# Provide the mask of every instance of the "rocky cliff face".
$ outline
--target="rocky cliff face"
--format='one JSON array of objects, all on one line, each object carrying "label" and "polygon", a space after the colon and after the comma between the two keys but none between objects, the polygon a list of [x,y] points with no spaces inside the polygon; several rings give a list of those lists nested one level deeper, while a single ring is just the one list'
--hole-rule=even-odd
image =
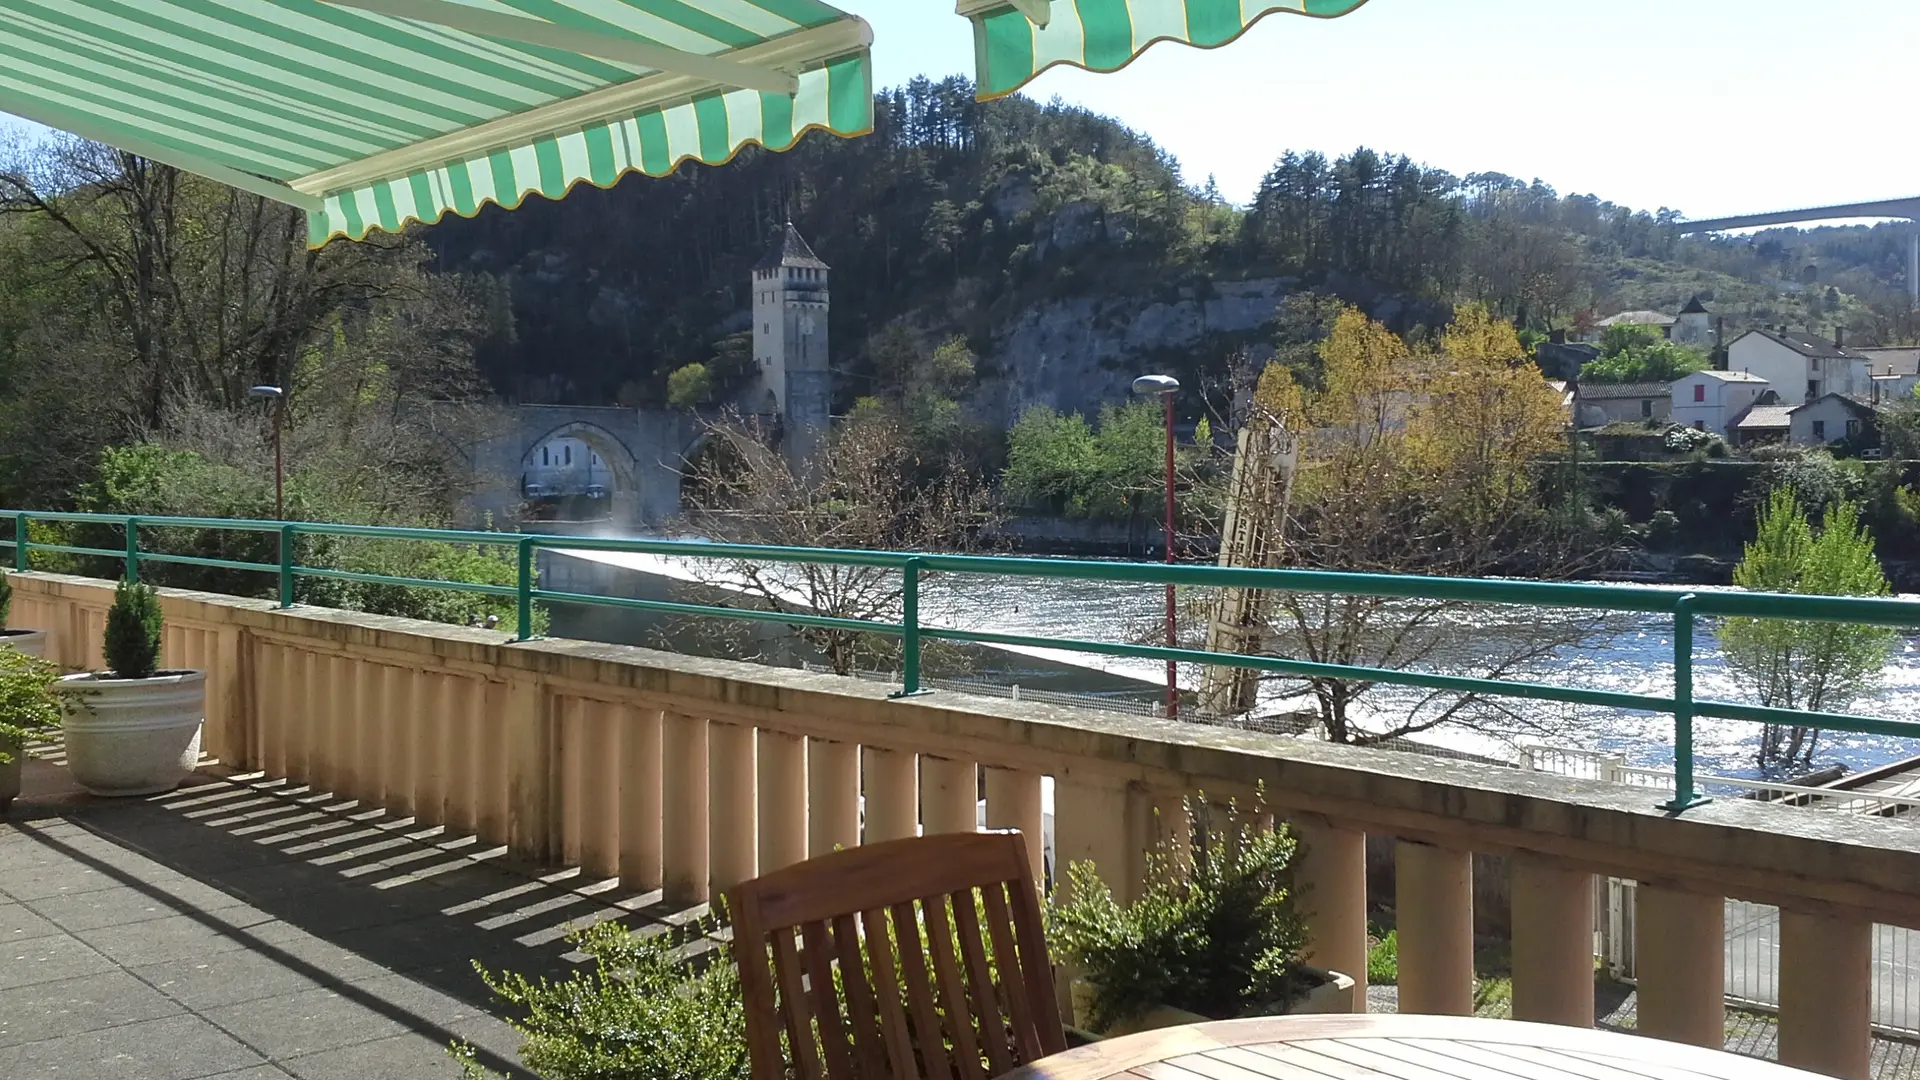
[{"label": "rocky cliff face", "polygon": [[[974,403],[986,420],[1010,426],[1026,408],[1036,405],[1092,416],[1103,404],[1124,401],[1136,376],[1161,370],[1186,380],[1205,375],[1224,378],[1228,356],[1243,349],[1256,366],[1272,355],[1273,322],[1281,299],[1306,286],[1295,277],[1261,277],[1235,281],[1211,281],[1139,292],[1060,297],[1031,304],[995,321],[992,350],[983,357],[986,374]],[[1445,306],[1383,292],[1365,281],[1338,279],[1313,286],[1339,296],[1395,329],[1444,324],[1450,314]]]},{"label": "rocky cliff face", "polygon": [[1292,278],[1261,278],[1178,288],[1171,296],[1108,295],[1061,298],[1020,310],[996,329],[994,351],[985,358],[991,375],[983,382],[978,403],[995,421],[1009,425],[1028,407],[1040,404],[1064,412],[1095,413],[1103,403],[1125,401],[1133,378],[1150,370],[1192,370],[1195,360],[1206,361],[1239,343],[1259,344],[1280,300],[1299,283]]}]

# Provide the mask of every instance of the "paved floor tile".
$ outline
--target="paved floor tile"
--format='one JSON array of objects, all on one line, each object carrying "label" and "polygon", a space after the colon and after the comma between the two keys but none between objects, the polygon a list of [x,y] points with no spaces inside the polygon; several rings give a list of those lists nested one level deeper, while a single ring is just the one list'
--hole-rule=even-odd
[{"label": "paved floor tile", "polygon": [[30,901],[115,887],[124,883],[107,872],[74,861],[63,859],[48,865],[17,866],[12,860],[8,861],[8,873],[0,879],[0,893],[15,901]]},{"label": "paved floor tile", "polygon": [[424,971],[409,976],[386,974],[355,982],[352,988],[377,1000],[388,1010],[396,1011],[425,1024],[444,1026],[481,1015],[484,1010],[480,1003],[494,1001],[491,993],[468,965],[463,967]]},{"label": "paved floor tile", "polygon": [[84,931],[147,921],[180,914],[182,909],[144,889],[123,885],[105,889],[57,896],[29,902],[31,909],[68,931]]},{"label": "paved floor tile", "polygon": [[420,1035],[408,1034],[285,1060],[278,1063],[301,1080],[459,1080],[462,1070],[448,1054],[446,1045]]},{"label": "paved floor tile", "polygon": [[0,953],[0,989],[52,982],[109,971],[115,966],[111,960],[74,938],[63,934],[10,943]]},{"label": "paved floor tile", "polygon": [[0,1075],[12,1080],[80,1080],[197,1080],[264,1063],[262,1057],[204,1020],[190,1015],[181,1015],[96,1031],[0,1048]]},{"label": "paved floor tile", "polygon": [[319,988],[323,984],[309,974],[287,967],[276,959],[254,952],[236,951],[185,960],[176,960],[132,969],[133,974],[191,1009],[201,1010]]},{"label": "paved floor tile", "polygon": [[197,914],[174,915],[142,922],[78,932],[76,936],[117,963],[130,967],[190,958],[250,947],[254,942],[242,930],[215,923]]},{"label": "paved floor tile", "polygon": [[182,1012],[182,1006],[122,970],[113,970],[100,974],[0,991],[0,1047],[103,1029],[128,1023],[160,1018]]},{"label": "paved floor tile", "polygon": [[[331,1050],[407,1033],[413,1027],[364,1003],[371,995],[348,987],[345,992],[321,989],[207,1010],[205,1017],[274,1060]],[[431,1030],[433,1025],[421,1024]]]},{"label": "paved floor tile", "polygon": [[219,1074],[204,1080],[297,1080],[293,1076],[276,1065],[267,1064],[244,1068],[237,1071]]},{"label": "paved floor tile", "polygon": [[0,905],[0,952],[4,952],[13,943],[61,933],[62,929],[22,903],[6,903]]}]

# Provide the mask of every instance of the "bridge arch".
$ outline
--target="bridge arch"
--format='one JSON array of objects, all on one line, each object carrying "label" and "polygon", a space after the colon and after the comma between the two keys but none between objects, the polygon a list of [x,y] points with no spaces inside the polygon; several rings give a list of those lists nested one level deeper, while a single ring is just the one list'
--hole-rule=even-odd
[{"label": "bridge arch", "polygon": [[[641,493],[638,459],[627,443],[605,427],[591,421],[571,420],[550,428],[528,440],[519,456],[523,496],[530,477],[557,475],[563,468],[535,460],[541,448],[558,439],[572,439],[584,444],[609,471],[608,509],[615,522],[628,522],[634,520]],[[592,474],[589,466],[581,475],[590,479]]]}]

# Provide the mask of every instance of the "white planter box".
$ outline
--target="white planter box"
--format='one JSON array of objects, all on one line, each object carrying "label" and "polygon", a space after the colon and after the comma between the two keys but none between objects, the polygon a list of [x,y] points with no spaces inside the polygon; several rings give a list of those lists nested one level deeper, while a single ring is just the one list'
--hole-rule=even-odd
[{"label": "white planter box", "polygon": [[161,793],[176,787],[197,767],[205,709],[205,672],[195,671],[164,671],[149,679],[130,680],[92,673],[67,676],[58,685],[65,700],[63,727],[68,767],[77,782],[95,795],[126,796]]},{"label": "white planter box", "polygon": [[[1351,977],[1301,964],[1298,970],[1318,981],[1313,989],[1286,1011],[1285,1015],[1356,1013],[1356,983]],[[1160,1006],[1142,1015],[1097,1033],[1104,1038],[1228,1018],[1208,1017],[1167,1006]],[[1074,1026],[1087,1030],[1093,987],[1087,981],[1075,979],[1070,987]]]},{"label": "white planter box", "polygon": [[26,655],[44,658],[47,641],[46,631],[18,629],[0,629],[0,647],[11,647]]}]

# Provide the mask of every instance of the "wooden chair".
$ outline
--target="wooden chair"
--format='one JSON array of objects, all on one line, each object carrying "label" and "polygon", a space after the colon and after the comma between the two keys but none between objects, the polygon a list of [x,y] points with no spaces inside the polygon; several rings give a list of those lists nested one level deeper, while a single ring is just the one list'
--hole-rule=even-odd
[{"label": "wooden chair", "polygon": [[934,835],[886,842],[831,853],[743,883],[729,892],[728,901],[744,997],[754,1080],[983,1080],[1066,1048],[1025,841],[1018,831]]}]

